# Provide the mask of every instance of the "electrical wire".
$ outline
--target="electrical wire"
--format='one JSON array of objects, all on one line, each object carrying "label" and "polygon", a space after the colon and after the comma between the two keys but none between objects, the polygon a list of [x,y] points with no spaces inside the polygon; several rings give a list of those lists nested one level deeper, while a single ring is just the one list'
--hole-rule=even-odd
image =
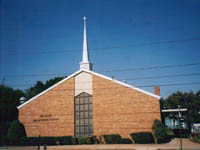
[{"label": "electrical wire", "polygon": [[[198,63],[183,64],[171,65],[158,66],[146,67],[134,68],[124,69],[120,69],[107,70],[101,71],[103,72],[116,72],[129,71],[144,70],[160,69],[171,68],[182,67],[186,67],[200,65],[200,62],[196,62]],[[8,77],[6,78],[21,77],[30,77],[45,76],[54,76],[61,75],[68,76],[73,73],[50,73],[48,74],[18,74],[20,75],[14,74],[9,74],[5,75],[1,74],[0,76],[3,76],[1,77],[5,78]]]},{"label": "electrical wire", "polygon": [[[200,38],[197,37],[197,38],[180,39],[176,40],[168,40],[162,41],[148,42],[137,44],[124,45],[118,46],[114,46],[98,48],[91,48],[90,51],[95,52],[97,52],[97,50],[107,50],[118,49],[132,47],[143,46],[163,44],[178,43],[194,41],[199,41],[200,39]],[[41,54],[47,54],[64,53],[72,53],[77,52],[83,50],[81,49],[71,49],[69,50],[52,51],[46,51],[30,52],[17,52],[11,53],[1,54],[2,56],[17,55],[31,55],[38,54],[36,55]]]}]

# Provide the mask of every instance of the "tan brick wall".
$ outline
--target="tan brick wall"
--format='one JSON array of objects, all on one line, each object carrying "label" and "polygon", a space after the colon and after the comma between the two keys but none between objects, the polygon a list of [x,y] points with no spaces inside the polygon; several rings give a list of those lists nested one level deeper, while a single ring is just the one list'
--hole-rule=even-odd
[{"label": "tan brick wall", "polygon": [[74,78],[70,78],[70,79],[62,83],[36,99],[29,103],[19,109],[19,120],[24,124],[26,132],[28,136],[55,136],[74,135]]},{"label": "tan brick wall", "polygon": [[121,85],[97,76],[93,75],[93,115],[94,135],[98,136],[104,134],[119,134],[123,137],[129,137],[130,132],[147,131],[151,131],[152,126],[154,119],[160,119],[160,101],[153,97],[148,95],[126,87]]},{"label": "tan brick wall", "polygon": [[[160,119],[160,107],[159,100],[153,97],[148,95],[126,87],[103,78],[93,75],[93,117],[94,135],[98,136],[104,134],[119,134],[123,137],[129,137],[130,132],[147,131],[151,131],[151,129],[154,119]],[[74,88],[74,78],[70,78],[70,79],[62,83],[36,99],[29,103],[19,109],[19,119],[24,125],[28,136],[65,136],[70,135],[74,136],[74,97],[75,93]]]}]

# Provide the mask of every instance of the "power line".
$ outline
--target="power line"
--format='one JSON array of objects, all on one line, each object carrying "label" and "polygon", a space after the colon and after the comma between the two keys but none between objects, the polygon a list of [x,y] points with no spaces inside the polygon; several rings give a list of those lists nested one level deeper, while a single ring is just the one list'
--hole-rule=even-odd
[{"label": "power line", "polygon": [[18,74],[20,75],[15,74],[11,75],[12,74],[8,75],[10,74],[4,75],[0,75],[2,76],[10,78],[15,77],[31,77],[44,76],[56,76],[60,75],[58,76],[63,75],[65,76],[70,73],[51,73],[53,74],[49,73],[51,74]]},{"label": "power line", "polygon": [[191,74],[183,74],[171,75],[159,76],[145,77],[132,78],[124,79],[125,80],[135,80],[148,79],[161,78],[175,77],[189,76],[193,76],[200,75],[200,73],[195,73]]},{"label": "power line", "polygon": [[[144,70],[160,69],[180,67],[184,67],[193,66],[200,65],[200,62],[198,62],[196,63],[185,64],[171,65],[160,66],[146,67],[137,68],[121,69],[105,70],[101,72],[116,72],[129,71]],[[62,75],[67,76],[73,73],[51,73],[53,74],[49,73],[51,74],[18,74],[20,75],[14,74],[0,75],[1,76],[5,78],[8,77],[6,78],[17,77],[30,77],[45,76],[51,76]]]},{"label": "power line", "polygon": [[[200,38],[190,38],[186,39],[172,40],[161,41],[151,42],[149,42],[137,44],[124,45],[118,46],[114,46],[98,48],[91,48],[90,51],[103,50],[107,50],[118,49],[132,47],[142,46],[155,45],[163,44],[178,43],[194,41],[199,41],[200,39]],[[3,56],[16,55],[32,55],[37,54],[35,55],[40,54],[47,54],[64,53],[68,53],[73,52],[71,53],[77,52],[83,50],[81,49],[71,49],[69,50],[52,51],[46,51],[30,52],[22,52],[8,53],[3,55]]]},{"label": "power line", "polygon": [[[200,84],[200,82],[193,82],[191,83],[180,83],[166,84],[156,84],[157,87],[158,86],[162,87],[171,86],[175,86],[188,85],[196,85]],[[145,85],[143,86],[135,86],[138,87],[154,87],[155,85]]]},{"label": "power line", "polygon": [[[162,87],[167,86],[172,86],[187,85],[191,85],[200,84],[200,82],[192,82],[190,83],[178,83],[166,84],[162,84],[148,85],[140,85],[142,86],[138,85],[134,85],[134,87],[151,87],[158,86]],[[53,90],[56,91],[62,91],[69,90],[73,90],[76,88],[70,88],[72,89],[68,88],[70,89],[65,89]],[[31,86],[27,84],[23,84],[25,85],[7,85],[10,86]],[[100,89],[112,89],[115,88],[113,89],[117,88],[121,88],[119,87],[113,87],[111,88],[97,88]],[[78,90],[92,90],[90,89],[75,89]]]},{"label": "power line", "polygon": [[189,64],[185,64],[173,65],[159,66],[150,67],[138,68],[123,69],[108,70],[103,72],[117,72],[128,71],[143,70],[159,69],[163,68],[167,68],[180,67],[184,67],[191,66],[200,65],[200,63],[193,63]]},{"label": "power line", "polygon": [[[181,74],[171,75],[159,76],[145,77],[132,78],[122,79],[118,79],[121,80],[137,80],[148,79],[152,79],[157,78],[155,79],[160,78],[166,78],[175,77],[190,76],[196,76],[200,75],[200,73],[194,73],[192,74]],[[8,85],[11,86],[35,86],[32,84],[22,84],[20,85]],[[78,83],[84,83],[99,82],[104,82],[102,81],[89,81],[91,82],[85,81],[86,82],[82,81],[84,82],[75,82]]]}]

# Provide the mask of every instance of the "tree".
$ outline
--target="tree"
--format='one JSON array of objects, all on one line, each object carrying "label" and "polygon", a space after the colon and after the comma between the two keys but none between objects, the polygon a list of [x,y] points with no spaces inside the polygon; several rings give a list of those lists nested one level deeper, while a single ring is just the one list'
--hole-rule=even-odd
[{"label": "tree", "polygon": [[26,95],[26,100],[27,100],[35,96],[48,88],[60,81],[65,77],[55,77],[55,78],[48,80],[44,83],[41,81],[37,81],[37,83],[32,87],[28,89],[27,88]]},{"label": "tree", "polygon": [[162,121],[160,121],[156,119],[156,121],[155,119],[152,127],[152,128],[154,136],[156,140],[156,143],[161,143],[166,139],[167,135],[165,127],[161,122]]},{"label": "tree", "polygon": [[199,115],[200,109],[200,90],[195,93],[191,92],[193,91],[187,92],[183,92],[185,93],[178,91],[176,92],[167,97],[166,99],[161,101],[161,105],[162,109],[177,109],[179,104],[181,107],[182,108],[187,108],[188,110],[188,117],[186,119],[187,122],[192,123],[199,123],[200,121],[200,113]]},{"label": "tree", "polygon": [[13,121],[10,127],[9,126],[7,137],[10,143],[11,142],[12,144],[16,144],[19,143],[20,139],[26,136],[26,134],[23,124],[21,123],[17,120]]},{"label": "tree", "polygon": [[[18,109],[16,108],[19,104],[19,101],[20,97],[24,96],[24,93],[20,90],[15,90],[11,88],[4,85],[0,85],[0,135],[1,139],[4,139],[6,137],[8,129],[12,121],[17,119],[18,117]],[[1,142],[4,140],[0,140],[0,144],[4,144]]]}]

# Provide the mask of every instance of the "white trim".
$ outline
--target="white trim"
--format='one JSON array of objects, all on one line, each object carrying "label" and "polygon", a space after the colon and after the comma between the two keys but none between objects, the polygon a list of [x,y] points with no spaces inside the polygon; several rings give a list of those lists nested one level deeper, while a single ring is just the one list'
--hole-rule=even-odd
[{"label": "white trim", "polygon": [[[167,109],[163,110],[160,111],[164,112],[178,112],[179,110],[179,109]],[[181,111],[187,111],[187,109],[180,109],[180,112]]]},{"label": "white trim", "polygon": [[42,92],[30,99],[24,103],[18,106],[17,108],[20,109],[20,108],[34,100],[40,96],[44,94],[55,87],[69,79],[74,76],[78,74],[83,71],[89,73],[103,78],[114,82],[124,86],[135,90],[143,93],[158,99],[162,98],[161,97],[152,93],[148,92],[143,90],[127,84],[116,80],[114,80],[111,78],[95,72],[89,70],[83,69],[81,69],[77,71],[64,79],[54,85]]},{"label": "white trim", "polygon": [[127,87],[138,91],[146,94],[156,98],[158,99],[162,98],[159,96],[154,94],[143,90],[130,85],[119,81],[111,78],[98,73],[88,70],[83,69],[81,70],[95,75],[96,75],[106,79],[114,82],[122,85]]}]

